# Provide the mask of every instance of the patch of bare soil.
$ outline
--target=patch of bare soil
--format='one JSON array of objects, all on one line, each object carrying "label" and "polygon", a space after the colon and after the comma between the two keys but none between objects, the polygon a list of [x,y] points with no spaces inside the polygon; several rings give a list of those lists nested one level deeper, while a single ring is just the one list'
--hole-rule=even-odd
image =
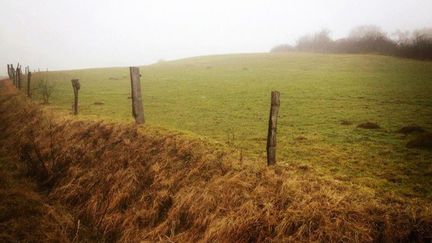
[{"label": "patch of bare soil", "polygon": [[415,148],[428,149],[432,149],[432,133],[423,133],[416,136],[416,137],[408,142],[406,146],[409,148]]},{"label": "patch of bare soil", "polygon": [[353,123],[351,121],[347,120],[341,120],[340,124],[343,125],[352,125]]},{"label": "patch of bare soil", "polygon": [[371,122],[364,122],[366,123],[362,123],[357,126],[358,128],[369,129],[379,129],[380,127],[377,123]]},{"label": "patch of bare soil", "polygon": [[405,126],[399,129],[397,132],[402,134],[409,135],[407,134],[418,133],[422,133],[427,131],[422,127],[415,125],[408,125],[410,126]]}]

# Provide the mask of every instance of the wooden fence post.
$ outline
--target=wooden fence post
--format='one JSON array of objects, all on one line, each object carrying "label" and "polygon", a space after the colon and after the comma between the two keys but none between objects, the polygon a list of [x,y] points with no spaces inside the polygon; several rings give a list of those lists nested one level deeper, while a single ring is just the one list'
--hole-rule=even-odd
[{"label": "wooden fence post", "polygon": [[18,73],[18,80],[17,78],[18,84],[18,89],[21,90],[22,86],[22,68],[20,65]]},{"label": "wooden fence post", "polygon": [[275,165],[276,163],[276,141],[277,125],[277,121],[280,103],[280,93],[277,91],[272,91],[271,94],[271,105],[269,119],[268,131],[267,144],[267,164],[270,165]]},{"label": "wooden fence post", "polygon": [[8,69],[8,73],[11,81],[13,81],[13,65],[11,64],[7,65],[9,66]]},{"label": "wooden fence post", "polygon": [[28,70],[27,77],[27,95],[30,99],[31,97],[31,77],[32,73],[29,71]]},{"label": "wooden fence post", "polygon": [[14,82],[13,82],[15,87],[17,87],[17,84],[18,80],[17,82],[18,78],[18,68],[17,66],[14,70]]},{"label": "wooden fence post", "polygon": [[13,64],[10,65],[11,79],[12,82],[15,86],[15,71],[13,65]]},{"label": "wooden fence post", "polygon": [[74,93],[74,98],[73,111],[74,115],[77,115],[78,113],[78,92],[80,88],[80,86],[79,79],[73,79],[71,80]]},{"label": "wooden fence post", "polygon": [[10,64],[7,64],[7,70],[9,79],[11,79],[10,66]]},{"label": "wooden fence post", "polygon": [[19,89],[21,89],[21,75],[22,77],[21,67],[22,66],[18,65],[16,71],[16,87]]},{"label": "wooden fence post", "polygon": [[143,108],[141,91],[140,78],[140,72],[138,67],[130,67],[131,89],[132,107],[132,111],[133,117],[134,117],[137,124],[143,124],[144,122],[144,113]]}]

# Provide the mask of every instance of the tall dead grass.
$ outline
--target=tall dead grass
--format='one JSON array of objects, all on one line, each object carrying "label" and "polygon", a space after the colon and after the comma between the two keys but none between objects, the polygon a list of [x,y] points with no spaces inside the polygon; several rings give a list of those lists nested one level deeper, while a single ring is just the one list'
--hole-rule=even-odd
[{"label": "tall dead grass", "polygon": [[198,139],[187,138],[183,135],[150,127],[110,123],[99,121],[78,120],[49,114],[19,95],[7,95],[3,94],[0,101],[0,132],[9,139],[10,150],[19,154],[19,148],[25,145],[32,147],[30,159],[43,162],[47,175],[39,175],[42,187],[49,191],[50,200],[66,205],[76,218],[89,223],[109,241],[130,242],[151,241],[184,242],[271,242],[311,241],[338,242],[424,241],[432,237],[432,216],[431,207],[427,202],[417,199],[398,198],[394,195],[378,195],[370,188],[357,186],[318,174],[314,170],[293,166],[281,166],[267,167],[249,163],[240,164],[226,148]]}]

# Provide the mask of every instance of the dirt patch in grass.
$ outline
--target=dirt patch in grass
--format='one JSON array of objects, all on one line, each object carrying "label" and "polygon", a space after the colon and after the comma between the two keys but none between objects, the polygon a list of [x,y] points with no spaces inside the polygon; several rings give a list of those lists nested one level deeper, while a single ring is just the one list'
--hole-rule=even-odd
[{"label": "dirt patch in grass", "polygon": [[428,149],[432,149],[432,133],[428,133],[430,132],[426,133],[420,134],[413,139],[408,142],[406,146],[409,148],[415,148]]},{"label": "dirt patch in grass", "polygon": [[94,102],[94,105],[104,105],[104,102]]},{"label": "dirt patch in grass", "polygon": [[406,134],[419,133],[423,133],[427,131],[422,127],[415,125],[408,125],[410,126],[405,126],[399,129],[397,132],[403,134],[408,135]]},{"label": "dirt patch in grass", "polygon": [[352,125],[353,123],[351,121],[347,120],[341,120],[340,123],[342,125]]},{"label": "dirt patch in grass", "polygon": [[379,129],[380,127],[377,123],[371,122],[364,122],[366,123],[362,123],[357,126],[358,128],[369,129]]},{"label": "dirt patch in grass", "polygon": [[307,138],[303,136],[299,136],[294,138],[296,139],[294,140],[301,141],[307,140]]}]

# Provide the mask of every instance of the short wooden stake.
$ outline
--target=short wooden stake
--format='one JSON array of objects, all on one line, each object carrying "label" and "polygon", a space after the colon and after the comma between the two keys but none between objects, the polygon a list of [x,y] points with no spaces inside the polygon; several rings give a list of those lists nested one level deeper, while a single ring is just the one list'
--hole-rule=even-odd
[{"label": "short wooden stake", "polygon": [[144,113],[143,108],[141,91],[140,78],[140,72],[138,67],[130,67],[131,88],[132,108],[132,113],[135,120],[137,124],[143,124],[145,120],[144,117]]},{"label": "short wooden stake", "polygon": [[267,164],[270,165],[275,165],[276,163],[276,141],[277,125],[277,121],[280,103],[280,93],[277,91],[272,91],[271,94],[271,105],[269,119],[268,131],[267,144]]},{"label": "short wooden stake", "polygon": [[78,92],[80,88],[80,86],[79,79],[73,79],[71,80],[74,93],[74,98],[73,111],[74,115],[77,115],[78,113]]},{"label": "short wooden stake", "polygon": [[32,72],[28,71],[27,76],[27,95],[30,99],[31,97],[31,78]]}]

